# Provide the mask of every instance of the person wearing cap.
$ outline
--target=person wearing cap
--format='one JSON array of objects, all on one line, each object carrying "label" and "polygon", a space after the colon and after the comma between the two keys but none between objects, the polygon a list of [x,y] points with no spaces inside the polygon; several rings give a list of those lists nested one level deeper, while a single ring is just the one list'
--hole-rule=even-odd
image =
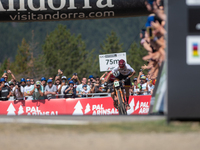
[{"label": "person wearing cap", "polygon": [[10,88],[5,85],[5,80],[6,79],[2,78],[0,80],[1,85],[0,88],[0,97],[1,95],[0,100],[5,101],[6,101],[10,98],[11,94],[11,92]]},{"label": "person wearing cap", "polygon": [[26,81],[25,78],[21,78],[20,86],[21,84],[20,88],[22,93],[24,94],[24,89],[26,85]]},{"label": "person wearing cap", "polygon": [[31,81],[30,78],[27,78],[26,81],[26,86],[24,88],[24,96],[25,100],[33,100],[33,99],[34,85],[31,85]]},{"label": "person wearing cap", "polygon": [[87,84],[83,85],[83,88],[81,93],[82,95],[82,97],[86,97],[87,94],[90,93],[90,90],[87,89],[87,85],[85,85]]},{"label": "person wearing cap", "polygon": [[140,78],[140,88],[141,86],[140,90],[140,94],[143,95],[147,95],[148,88],[148,84],[146,82],[146,78],[147,77],[143,76],[141,77]]},{"label": "person wearing cap", "polygon": [[56,95],[57,90],[55,85],[53,85],[53,83],[52,79],[48,79],[47,82],[47,84],[44,91],[44,95],[46,95],[48,99],[56,98],[55,93]]},{"label": "person wearing cap", "polygon": [[61,79],[62,81],[61,85],[58,86],[58,93],[61,94],[60,98],[64,98],[64,91],[68,85],[66,84],[67,80],[67,77],[66,76],[62,76]]},{"label": "person wearing cap", "polygon": [[95,80],[94,79],[93,75],[90,75],[88,79],[89,79],[91,83]]},{"label": "person wearing cap", "polygon": [[67,89],[64,90],[64,94],[72,94],[70,95],[66,95],[66,98],[75,98],[76,96],[76,88],[74,87],[74,83],[75,82],[71,81],[69,82],[69,86],[65,88]]},{"label": "person wearing cap", "polygon": [[71,77],[69,81],[73,81],[74,83],[75,89],[77,86],[77,85],[81,84],[80,79],[79,81],[78,74],[77,73],[73,73],[72,78]]},{"label": "person wearing cap", "polygon": [[34,100],[40,100],[44,99],[44,90],[42,86],[41,87],[41,82],[40,81],[36,81],[36,82],[34,86],[34,93],[33,94]]},{"label": "person wearing cap", "polygon": [[47,81],[45,77],[42,77],[41,80],[41,87],[42,85],[44,89],[46,85],[46,81]]}]

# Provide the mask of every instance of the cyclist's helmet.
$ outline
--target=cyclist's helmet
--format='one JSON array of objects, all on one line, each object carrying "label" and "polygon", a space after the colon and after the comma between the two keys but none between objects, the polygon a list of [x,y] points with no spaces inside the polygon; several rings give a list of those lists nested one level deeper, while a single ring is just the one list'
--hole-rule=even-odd
[{"label": "cyclist's helmet", "polygon": [[43,77],[42,76],[41,81],[46,81],[46,79],[47,78]]},{"label": "cyclist's helmet", "polygon": [[21,82],[26,82],[25,78],[21,78]]},{"label": "cyclist's helmet", "polygon": [[119,66],[120,68],[124,68],[125,64],[125,62],[122,58],[120,61],[119,59]]}]

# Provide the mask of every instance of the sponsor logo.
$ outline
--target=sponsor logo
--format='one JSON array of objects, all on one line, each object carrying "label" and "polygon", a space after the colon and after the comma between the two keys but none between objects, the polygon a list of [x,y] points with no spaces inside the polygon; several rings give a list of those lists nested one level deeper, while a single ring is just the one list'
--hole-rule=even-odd
[{"label": "sponsor logo", "polygon": [[[58,111],[43,111],[39,110],[39,107],[35,106],[37,107],[32,106],[34,107],[27,107],[29,106],[25,107],[22,107],[22,105],[19,106],[18,111],[17,113],[16,110],[12,103],[11,102],[7,110],[7,113],[8,111],[7,115],[58,115]],[[25,114],[24,112],[25,110]]]},{"label": "sponsor logo", "polygon": [[[74,109],[74,113],[73,111],[72,115],[82,115],[86,114],[85,115],[89,114],[96,115],[109,115],[118,114],[118,113],[117,109],[113,108],[109,108],[105,109],[103,105],[103,104],[92,105],[92,108],[88,102],[85,108],[85,109],[83,107],[80,101],[78,101],[75,106]],[[84,109],[84,111],[82,110]]]},{"label": "sponsor logo", "polygon": [[[76,6],[75,2],[77,1],[75,0],[58,0],[57,3],[54,3],[54,0],[40,0],[36,2],[33,0],[19,0],[18,3],[14,0],[8,0],[8,2],[4,0],[5,1],[1,0],[0,3],[0,11],[19,11],[17,12],[30,10],[33,11],[45,11],[48,9],[54,10],[71,9],[77,9],[81,7],[80,6]],[[112,0],[96,0],[96,7],[101,8],[109,7],[110,8],[114,7]],[[84,1],[84,5],[80,8],[85,9],[89,9],[92,8],[91,4],[89,3],[93,0],[82,0]],[[8,10],[7,8],[8,5]],[[27,2],[27,6],[26,4]]]}]

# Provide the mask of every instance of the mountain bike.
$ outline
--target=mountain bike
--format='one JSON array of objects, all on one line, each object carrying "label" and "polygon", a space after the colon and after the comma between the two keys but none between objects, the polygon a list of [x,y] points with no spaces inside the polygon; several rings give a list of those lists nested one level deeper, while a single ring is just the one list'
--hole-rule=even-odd
[{"label": "mountain bike", "polygon": [[113,84],[114,84],[114,89],[115,87],[114,91],[115,90],[118,102],[118,109],[119,115],[127,115],[126,102],[125,104],[124,91],[123,93],[124,81],[126,80],[120,80],[122,81],[118,80],[115,80]]}]

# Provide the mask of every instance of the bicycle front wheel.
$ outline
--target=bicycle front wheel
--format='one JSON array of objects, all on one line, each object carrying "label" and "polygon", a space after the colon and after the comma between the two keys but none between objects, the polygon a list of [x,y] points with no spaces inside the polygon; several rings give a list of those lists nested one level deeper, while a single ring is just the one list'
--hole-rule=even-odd
[{"label": "bicycle front wheel", "polygon": [[127,115],[125,104],[123,103],[121,94],[119,90],[117,90],[118,104],[118,109],[119,115]]}]

